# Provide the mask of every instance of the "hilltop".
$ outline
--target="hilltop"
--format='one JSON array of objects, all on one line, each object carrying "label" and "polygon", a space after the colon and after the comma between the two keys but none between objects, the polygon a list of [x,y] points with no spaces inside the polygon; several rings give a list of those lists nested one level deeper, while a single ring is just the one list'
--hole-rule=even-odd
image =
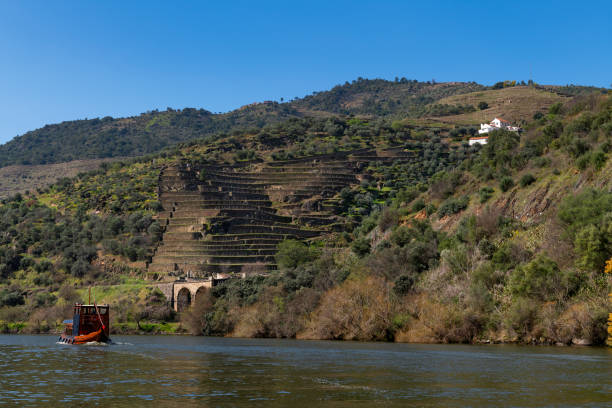
[{"label": "hilltop", "polygon": [[488,123],[493,117],[501,117],[519,125],[523,125],[530,121],[537,112],[546,113],[554,103],[563,103],[570,98],[547,90],[526,86],[515,86],[501,89],[482,91],[450,96],[439,100],[437,104],[478,106],[482,102],[486,103],[487,108],[456,115],[450,115],[442,117],[431,116],[429,119],[457,125],[477,125],[481,123]]},{"label": "hilltop", "polygon": [[[100,159],[113,160],[122,157],[136,157],[157,152],[182,142],[218,137],[247,129],[258,129],[270,124],[283,122],[291,118],[324,118],[336,116],[358,116],[366,119],[385,118],[389,120],[402,120],[409,124],[441,128],[471,126],[499,115],[522,124],[536,111],[546,111],[551,104],[562,101],[570,96],[603,92],[598,88],[574,86],[556,87],[508,86],[501,82],[489,88],[475,83],[453,82],[444,83],[426,82],[397,78],[393,81],[360,78],[325,91],[281,103],[270,101],[249,104],[227,113],[217,114],[201,109],[186,108],[177,110],[169,108],[165,111],[150,111],[137,116],[122,118],[109,117],[70,121],[49,125],[17,137],[0,147],[0,168],[8,166],[27,166],[16,168],[25,173],[20,177],[14,177],[15,171],[8,169],[0,171],[0,197],[46,186],[61,177],[75,175],[75,169],[87,170]],[[486,110],[478,110],[478,104],[484,101],[490,105]],[[64,166],[43,166],[66,162]],[[60,169],[74,169],[66,174]]]},{"label": "hilltop", "polygon": [[46,126],[17,137],[0,147],[0,166],[49,164],[79,160],[124,156],[132,157],[152,153],[180,142],[199,139],[221,132],[230,133],[235,130],[261,127],[293,118],[311,116],[320,117],[338,114],[376,116],[401,115],[417,115],[425,105],[444,97],[485,88],[473,83],[457,83],[435,84],[404,80],[393,81],[360,79],[323,92],[317,92],[310,96],[284,103],[270,101],[251,104],[227,113],[217,114],[201,109],[186,108],[181,110],[152,111],[128,118],[116,118],[107,117],[64,122]]}]

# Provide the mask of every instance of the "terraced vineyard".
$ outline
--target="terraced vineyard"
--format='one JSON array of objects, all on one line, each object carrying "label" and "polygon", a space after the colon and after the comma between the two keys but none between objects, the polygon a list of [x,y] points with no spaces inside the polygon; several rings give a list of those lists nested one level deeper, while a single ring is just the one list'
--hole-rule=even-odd
[{"label": "terraced vineyard", "polygon": [[283,161],[219,167],[205,166],[198,168],[187,162],[178,163],[164,169],[160,177],[159,195],[164,211],[157,216],[164,229],[163,238],[149,266],[149,272],[163,276],[205,277],[215,274],[262,272],[276,268],[275,257],[277,244],[286,239],[309,240],[343,229],[343,219],[338,213],[339,199],[338,194],[344,187],[357,185],[365,176],[362,171],[370,161],[385,162],[407,161],[414,157],[414,152],[397,149],[376,150],[369,149]]}]

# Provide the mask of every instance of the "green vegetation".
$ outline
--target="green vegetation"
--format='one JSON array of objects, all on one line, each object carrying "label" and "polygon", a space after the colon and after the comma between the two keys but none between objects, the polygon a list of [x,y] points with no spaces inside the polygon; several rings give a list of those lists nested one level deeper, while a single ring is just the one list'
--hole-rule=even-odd
[{"label": "green vegetation", "polygon": [[[58,163],[81,159],[140,156],[156,152],[179,143],[211,137],[222,132],[229,133],[243,129],[256,129],[268,125],[306,116],[328,116],[332,114],[389,116],[398,115],[423,116],[429,111],[426,105],[448,96],[484,88],[474,83],[435,84],[402,79],[394,82],[380,79],[369,80],[360,78],[350,83],[336,86],[330,91],[318,92],[304,98],[285,103],[269,102],[252,104],[224,114],[214,114],[206,110],[189,108],[175,110],[168,107],[166,111],[150,111],[134,117],[116,119],[109,117],[71,121],[46,126],[17,137],[0,147],[0,167],[15,164],[24,165]],[[462,112],[473,108],[459,106],[442,108],[448,114],[452,111]]]},{"label": "green vegetation", "polygon": [[[0,204],[0,332],[46,332],[55,330],[72,302],[84,296],[87,285],[95,284],[98,298],[112,303],[116,332],[188,332],[192,334],[429,342],[476,342],[571,343],[579,340],[603,345],[612,280],[603,269],[612,256],[612,165],[609,158],[612,142],[612,97],[590,92],[538,110],[531,111],[523,133],[492,132],[487,146],[467,146],[471,127],[418,126],[392,117],[398,111],[376,103],[372,106],[390,117],[343,117],[293,118],[227,134],[219,133],[179,144],[154,155],[103,167],[39,190],[13,196]],[[230,279],[212,288],[180,316],[173,314],[146,268],[164,228],[153,216],[162,209],[156,192],[160,171],[169,164],[186,163],[192,170],[222,166],[239,171],[306,157],[333,161],[337,152],[351,155],[359,180],[324,197],[335,217],[329,234],[306,241],[286,240],[279,243],[275,271],[246,273],[245,279]],[[341,107],[348,97],[342,90],[371,92],[377,85],[386,96],[398,89],[411,89],[415,92],[462,92],[478,86],[466,84],[454,88],[441,84],[421,84],[398,79],[397,84],[363,80],[294,102],[303,111],[320,105],[336,109],[366,109]],[[146,122],[149,130],[170,125],[175,115],[167,113]],[[422,115],[436,104],[431,100],[406,108],[409,115]],[[316,206],[307,200],[277,200],[274,205]],[[502,89],[482,92],[524,91],[527,87],[501,83]],[[451,106],[475,106],[484,97],[473,102],[439,102]],[[196,173],[193,178],[207,179],[213,171]]]}]

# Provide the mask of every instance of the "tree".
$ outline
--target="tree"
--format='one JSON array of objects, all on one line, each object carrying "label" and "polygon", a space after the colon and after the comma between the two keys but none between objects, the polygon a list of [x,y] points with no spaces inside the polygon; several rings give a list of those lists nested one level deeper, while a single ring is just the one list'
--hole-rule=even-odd
[{"label": "tree", "polygon": [[282,268],[294,268],[302,264],[312,261],[317,258],[319,252],[316,248],[311,248],[299,241],[295,240],[286,240],[279,243],[276,258],[278,265]]},{"label": "tree", "polygon": [[484,110],[488,108],[489,107],[488,103],[487,103],[483,101],[482,101],[478,103],[478,107],[480,110]]},{"label": "tree", "polygon": [[[576,261],[576,264],[583,269],[588,270],[600,270],[612,252],[612,245],[607,237],[609,232],[605,227],[601,229],[594,225],[588,225],[577,233],[575,243],[576,252],[579,257]],[[612,228],[607,228],[611,230]]]},{"label": "tree", "polygon": [[563,281],[563,276],[557,264],[551,259],[543,255],[538,255],[534,260],[516,269],[511,276],[509,285],[512,293],[521,297],[526,297],[537,298],[544,301],[552,300],[562,287]]},{"label": "tree", "polygon": [[371,248],[371,246],[369,240],[363,237],[354,241],[351,246],[352,251],[359,256],[362,257],[366,255],[370,252]]}]

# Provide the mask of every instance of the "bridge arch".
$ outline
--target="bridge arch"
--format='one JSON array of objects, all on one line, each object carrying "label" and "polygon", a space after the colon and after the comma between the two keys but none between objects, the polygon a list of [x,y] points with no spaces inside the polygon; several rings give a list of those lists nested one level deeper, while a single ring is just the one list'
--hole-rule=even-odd
[{"label": "bridge arch", "polygon": [[188,309],[198,296],[200,296],[213,286],[213,279],[207,279],[209,280],[193,281],[177,281],[172,284],[172,300],[174,311],[180,312]]},{"label": "bridge arch", "polygon": [[183,311],[189,308],[190,304],[191,306],[192,298],[191,293],[188,288],[184,287],[178,291],[176,298],[176,310],[179,312]]},{"label": "bridge arch", "polygon": [[209,288],[205,286],[200,286],[197,290],[196,292],[194,301],[198,300],[208,292]]}]

